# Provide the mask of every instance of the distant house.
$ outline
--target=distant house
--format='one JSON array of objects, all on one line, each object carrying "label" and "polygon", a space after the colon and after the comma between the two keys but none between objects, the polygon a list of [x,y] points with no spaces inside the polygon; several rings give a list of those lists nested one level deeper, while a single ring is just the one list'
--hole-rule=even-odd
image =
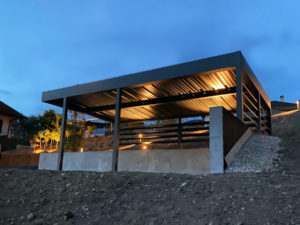
[{"label": "distant house", "polygon": [[284,96],[280,96],[280,101],[273,101],[271,102],[272,112],[273,115],[294,110],[298,109],[297,108],[297,103],[293,103],[285,102],[284,100]]},{"label": "distant house", "polygon": [[7,105],[1,101],[0,102],[0,136],[9,136],[10,132],[11,123],[14,119],[21,118],[26,118],[25,116],[14,109]]}]

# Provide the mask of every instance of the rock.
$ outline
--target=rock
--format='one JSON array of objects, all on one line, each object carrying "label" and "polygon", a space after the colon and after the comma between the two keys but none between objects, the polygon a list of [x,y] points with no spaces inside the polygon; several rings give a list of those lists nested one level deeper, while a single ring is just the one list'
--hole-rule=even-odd
[{"label": "rock", "polygon": [[44,223],[43,219],[37,219],[32,222],[36,225],[43,225]]},{"label": "rock", "polygon": [[32,220],[34,218],[34,214],[33,213],[29,213],[27,216],[28,221],[29,220]]},{"label": "rock", "polygon": [[183,187],[187,185],[187,182],[183,182],[180,186]]},{"label": "rock", "polygon": [[67,183],[66,185],[66,189],[67,188],[71,186],[71,183]]},{"label": "rock", "polygon": [[64,215],[64,220],[67,220],[73,218],[74,216],[72,212],[68,211],[69,212],[65,212]]},{"label": "rock", "polygon": [[88,205],[83,205],[82,208],[84,211],[88,211],[89,210],[87,206]]}]

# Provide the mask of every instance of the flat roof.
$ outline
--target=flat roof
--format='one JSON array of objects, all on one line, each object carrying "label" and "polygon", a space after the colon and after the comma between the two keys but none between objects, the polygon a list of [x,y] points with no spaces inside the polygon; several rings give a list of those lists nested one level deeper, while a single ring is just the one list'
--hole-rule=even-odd
[{"label": "flat roof", "polygon": [[69,109],[74,110],[109,121],[113,121],[114,117],[114,109],[116,89],[122,88],[121,121],[134,121],[204,115],[208,113],[209,107],[223,105],[228,111],[234,111],[236,107],[235,88],[235,67],[241,66],[243,71],[259,92],[268,106],[270,106],[270,100],[240,51],[227,54],[194,61],[161,68],[94,82],[43,92],[41,101],[58,106],[63,106],[63,98],[67,97]]}]

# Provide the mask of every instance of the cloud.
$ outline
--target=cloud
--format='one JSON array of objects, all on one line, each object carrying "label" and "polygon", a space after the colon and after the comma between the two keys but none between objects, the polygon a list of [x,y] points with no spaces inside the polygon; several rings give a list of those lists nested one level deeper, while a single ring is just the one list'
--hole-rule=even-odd
[{"label": "cloud", "polygon": [[11,91],[7,91],[7,90],[0,89],[0,94],[6,95],[10,95],[13,93]]}]

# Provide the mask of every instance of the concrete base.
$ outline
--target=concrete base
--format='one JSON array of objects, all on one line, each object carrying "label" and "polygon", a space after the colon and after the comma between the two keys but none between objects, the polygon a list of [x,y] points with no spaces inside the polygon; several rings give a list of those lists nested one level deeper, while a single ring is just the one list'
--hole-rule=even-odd
[{"label": "concrete base", "polygon": [[[228,164],[233,160],[235,155],[246,141],[252,134],[250,128],[242,122],[230,112],[229,112],[221,106],[219,107],[214,107],[210,108],[210,122],[209,137],[210,159],[210,173],[224,173],[224,168],[228,162]],[[226,155],[228,157],[225,159]]]},{"label": "concrete base", "polygon": [[[112,151],[103,151],[101,152],[68,152],[64,153],[63,170],[71,170],[92,171],[111,171],[112,157]],[[57,170],[57,163],[58,153],[41,153],[39,161],[39,169],[53,170]]]},{"label": "concrete base", "polygon": [[[141,150],[121,150],[119,153],[119,171],[130,171],[151,172],[174,173],[182,173],[198,175],[199,174],[205,174],[210,172],[209,161],[209,148],[201,148],[199,149],[185,149],[163,150],[149,150],[145,151]],[[100,152],[68,152],[64,154],[63,170],[102,171],[100,172],[111,171],[112,157],[112,151],[104,151]],[[39,169],[55,170],[57,161],[57,153],[44,153],[40,155]]]}]

